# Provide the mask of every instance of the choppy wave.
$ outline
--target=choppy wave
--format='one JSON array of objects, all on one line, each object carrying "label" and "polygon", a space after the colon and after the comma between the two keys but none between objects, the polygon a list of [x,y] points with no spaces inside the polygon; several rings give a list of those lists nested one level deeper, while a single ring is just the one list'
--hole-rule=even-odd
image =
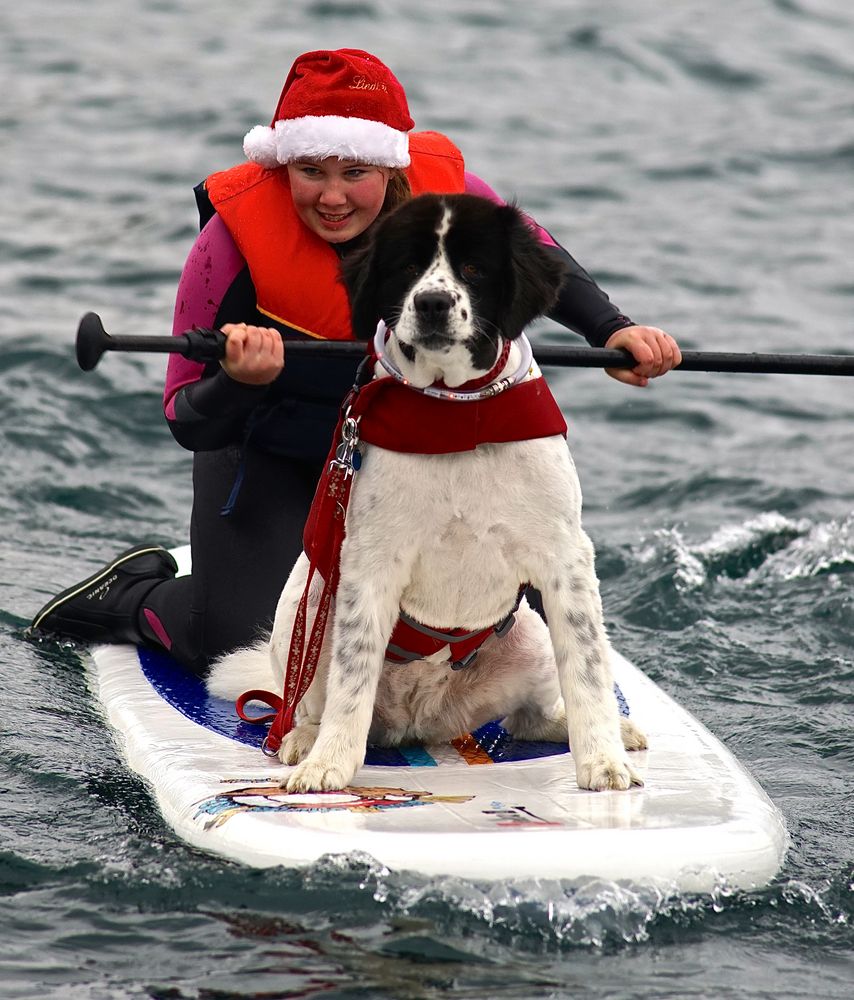
[{"label": "choppy wave", "polygon": [[744,581],[747,587],[773,580],[789,581],[854,570],[854,515],[838,520],[815,523],[805,518],[792,519],[776,512],[768,512],[743,522],[723,526],[702,542],[688,542],[678,528],[659,529],[637,551],[637,562],[644,567],[653,564],[670,567],[675,588],[682,593],[699,589],[721,578]]}]

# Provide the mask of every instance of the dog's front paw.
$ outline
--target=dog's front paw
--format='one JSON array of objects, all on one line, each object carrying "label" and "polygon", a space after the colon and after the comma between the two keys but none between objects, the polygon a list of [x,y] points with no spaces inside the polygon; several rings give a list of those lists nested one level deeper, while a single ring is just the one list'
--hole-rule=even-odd
[{"label": "dog's front paw", "polygon": [[308,723],[297,726],[286,735],[279,750],[279,756],[282,763],[289,765],[298,764],[307,758],[315,743],[319,730],[319,725]]},{"label": "dog's front paw", "polygon": [[576,762],[577,783],[579,788],[596,791],[607,790],[626,790],[633,785],[642,786],[644,782],[624,758],[617,757],[605,752],[600,752],[585,760]]},{"label": "dog's front paw", "polygon": [[343,789],[351,782],[358,768],[322,759],[313,759],[309,757],[297,766],[284,784],[288,792],[329,791]]}]

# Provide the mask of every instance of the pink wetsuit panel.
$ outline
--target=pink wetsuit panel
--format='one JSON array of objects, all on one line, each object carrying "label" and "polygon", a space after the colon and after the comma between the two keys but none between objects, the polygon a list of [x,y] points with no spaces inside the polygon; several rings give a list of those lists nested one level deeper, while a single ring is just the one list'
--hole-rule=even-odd
[{"label": "pink wetsuit panel", "polygon": [[[246,265],[223,221],[215,214],[202,230],[187,258],[178,287],[173,323],[173,334],[177,335],[193,327],[213,327],[222,300],[235,278]],[[202,364],[188,360],[177,354],[172,354],[169,361],[164,392],[164,406],[167,417],[174,418],[173,401],[176,394],[183,386],[198,380],[205,368]]]}]

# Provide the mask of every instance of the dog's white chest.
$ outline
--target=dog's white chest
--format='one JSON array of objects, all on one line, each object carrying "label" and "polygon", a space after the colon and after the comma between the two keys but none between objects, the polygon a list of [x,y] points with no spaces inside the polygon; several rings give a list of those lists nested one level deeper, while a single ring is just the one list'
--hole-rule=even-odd
[{"label": "dog's white chest", "polygon": [[374,448],[368,450],[354,486],[347,526],[348,545],[359,552],[359,557],[383,561],[391,575],[400,567],[403,608],[417,620],[439,627],[486,627],[501,619],[513,605],[520,585],[527,582],[526,562],[531,552],[531,531],[546,531],[542,516],[547,494],[552,509],[560,510],[572,505],[572,491],[564,442],[544,440],[482,447],[473,452],[431,456],[396,453]]},{"label": "dog's white chest", "polygon": [[506,613],[507,606],[514,601],[522,580],[517,555],[521,540],[509,525],[494,521],[488,525],[476,515],[482,512],[476,508],[460,512],[436,525],[437,531],[432,540],[422,539],[401,601],[403,608],[420,620],[442,627],[480,627],[492,624]]}]

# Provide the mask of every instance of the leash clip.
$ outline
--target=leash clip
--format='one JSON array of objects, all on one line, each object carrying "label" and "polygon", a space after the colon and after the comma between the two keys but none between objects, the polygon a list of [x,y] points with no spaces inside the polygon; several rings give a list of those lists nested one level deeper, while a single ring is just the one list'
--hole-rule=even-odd
[{"label": "leash clip", "polygon": [[361,467],[362,455],[358,448],[359,439],[358,418],[350,416],[349,407],[342,423],[341,435],[342,439],[336,450],[335,458],[332,463],[344,470],[345,478],[354,475]]}]

